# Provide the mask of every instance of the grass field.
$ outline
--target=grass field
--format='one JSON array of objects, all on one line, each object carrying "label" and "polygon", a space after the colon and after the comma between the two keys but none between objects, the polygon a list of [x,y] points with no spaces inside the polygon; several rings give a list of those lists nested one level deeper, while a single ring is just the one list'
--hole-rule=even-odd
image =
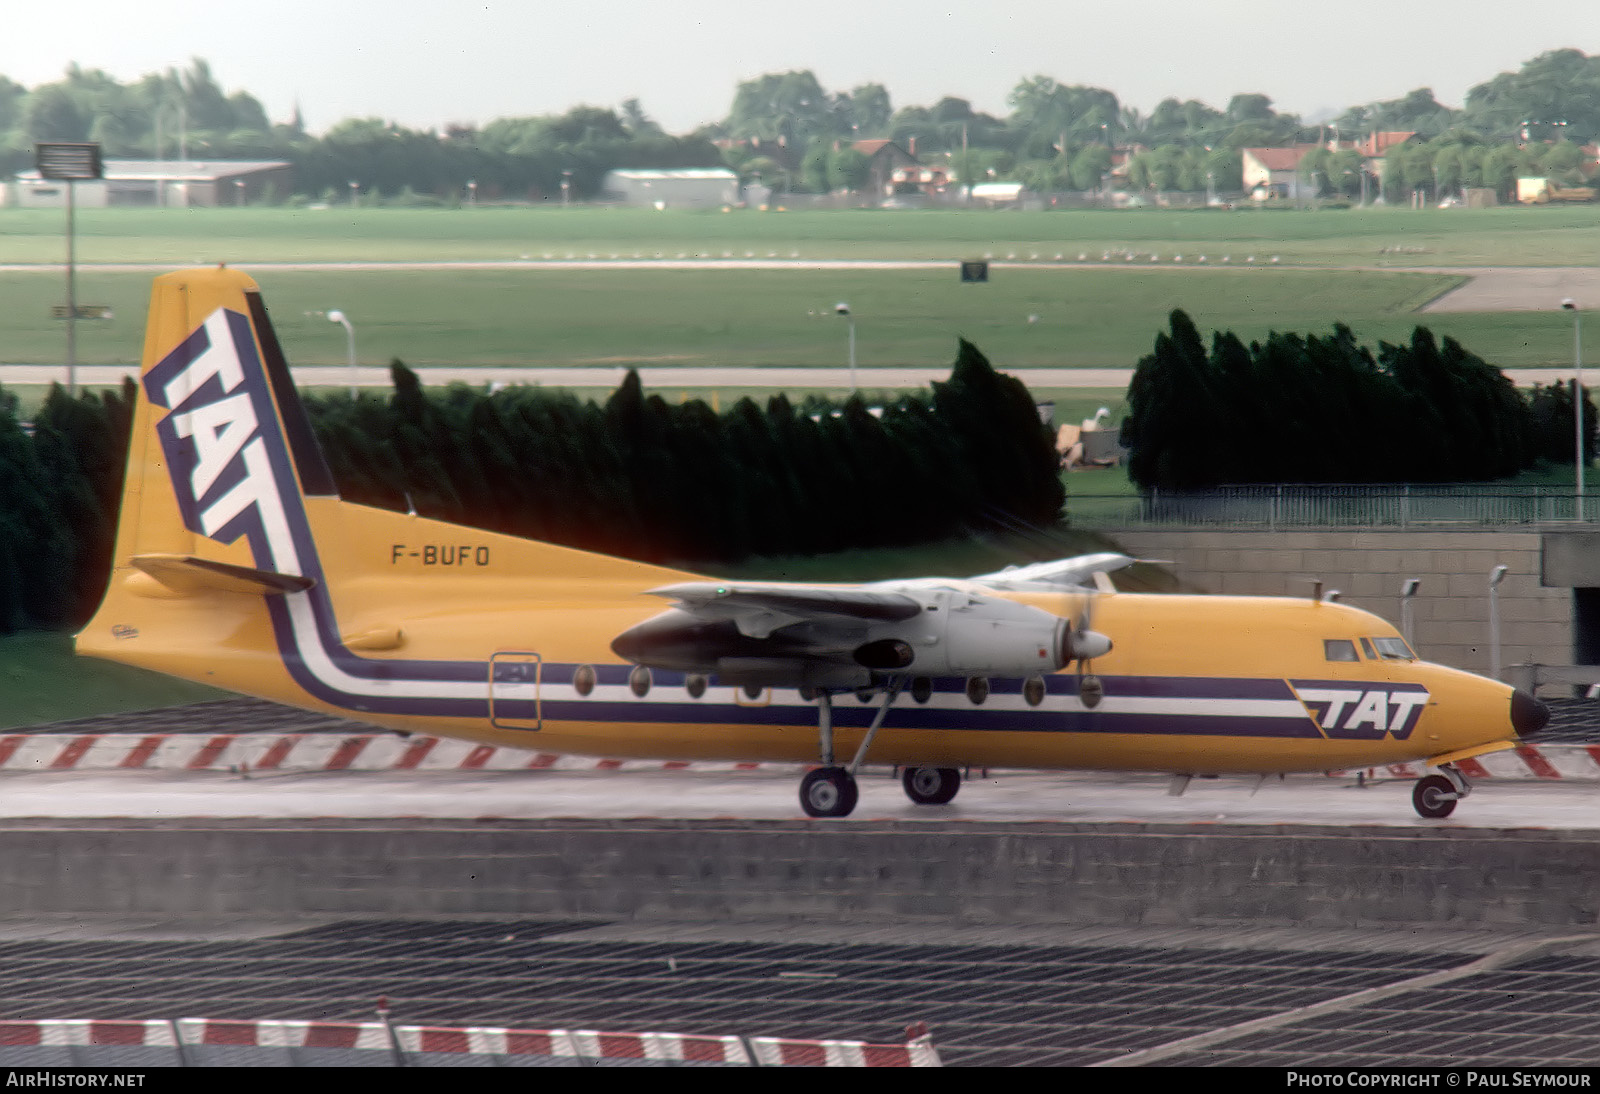
[{"label": "grass field", "polygon": [[[352,317],[361,362],[378,365],[396,357],[413,364],[839,365],[845,361],[845,333],[832,305],[846,299],[856,314],[859,364],[941,366],[953,358],[956,337],[971,338],[1001,367],[1131,366],[1148,350],[1171,308],[1184,307],[1204,330],[1231,329],[1249,340],[1275,330],[1322,331],[1343,320],[1366,342],[1404,338],[1419,319],[1413,310],[1460,282],[1453,273],[1336,270],[1335,265],[1593,264],[1600,209],[1271,211],[698,213],[600,209],[349,210],[86,210],[79,217],[79,301],[113,306],[116,319],[78,324],[80,361],[133,364],[139,355],[150,273],[96,270],[95,263],[141,262],[426,261],[703,255],[945,259],[941,270],[590,270],[535,268],[324,271],[256,268],[291,360],[300,364],[340,364],[345,358],[345,334],[322,315],[335,307]],[[0,262],[24,265],[0,273],[0,362],[39,363],[61,360],[65,335],[48,310],[64,296],[60,262],[63,219],[57,211],[0,210]],[[1427,324],[1504,367],[1559,365],[1570,359],[1559,315],[1519,313],[1428,315]],[[954,260],[984,254],[1045,262],[1124,251],[1210,258],[1208,270],[1138,261],[1113,268],[998,268],[987,285],[960,285]],[[1217,270],[1222,255],[1258,259],[1259,268]]]},{"label": "grass field", "polygon": [[[1593,230],[1600,226],[1600,204],[1569,207],[1431,210],[1384,208],[1314,211],[1280,210],[942,211],[700,212],[603,208],[466,208],[453,210],[232,208],[175,210],[85,209],[77,213],[79,257],[82,262],[251,263],[270,261],[362,261],[499,260],[577,257],[710,257],[895,258],[1066,257],[1135,248],[1142,253],[1280,256],[1284,263],[1322,265],[1592,265],[1596,261]],[[0,209],[0,263],[58,263],[64,260],[64,214],[57,210]]]},{"label": "grass field", "polygon": [[190,703],[226,697],[227,693],[114,663],[76,658],[71,651],[71,637],[63,634],[26,634],[0,638],[0,676],[4,697],[0,704],[0,729],[123,711]]},{"label": "grass field", "polygon": [[[1268,269],[1203,272],[1165,270],[1023,269],[996,271],[988,284],[963,285],[951,271],[903,270],[647,270],[255,271],[292,363],[342,365],[347,355],[345,330],[324,318],[335,307],[351,318],[361,362],[376,365],[397,357],[412,365],[844,365],[847,330],[833,305],[848,300],[856,318],[859,365],[939,367],[954,359],[957,337],[967,337],[1003,367],[1132,366],[1149,348],[1172,308],[1185,308],[1203,328],[1227,328],[1254,339],[1272,330],[1326,330],[1337,317],[1368,339],[1405,337],[1418,320],[1410,311],[1458,283],[1454,275]],[[150,274],[85,270],[78,278],[80,301],[112,305],[115,319],[78,324],[79,362],[135,364],[140,353]],[[4,272],[0,286],[8,305],[0,319],[0,362],[33,363],[61,360],[65,335],[48,310],[63,295],[59,274]],[[1529,331],[1550,317],[1520,313],[1477,329],[1475,341],[1511,364],[1543,363]],[[1479,317],[1429,316],[1430,326],[1446,331]]]}]

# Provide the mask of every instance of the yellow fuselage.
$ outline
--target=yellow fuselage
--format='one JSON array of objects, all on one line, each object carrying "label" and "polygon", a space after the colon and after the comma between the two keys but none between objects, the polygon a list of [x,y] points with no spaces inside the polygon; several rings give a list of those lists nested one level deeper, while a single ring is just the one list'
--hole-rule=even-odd
[{"label": "yellow fuselage", "polygon": [[[265,698],[396,728],[556,752],[683,760],[812,761],[819,759],[818,697],[791,689],[751,689],[628,665],[612,652],[612,641],[662,607],[648,591],[695,575],[342,502],[316,448],[253,280],[235,270],[179,272],[156,278],[111,581],[101,609],[78,637],[78,651]],[[1370,640],[1396,633],[1378,618],[1350,607],[1307,600],[1108,594],[1095,597],[1094,627],[1114,643],[1110,653],[1040,680],[918,679],[897,695],[867,759],[877,763],[1145,770],[1186,773],[1314,771],[1422,759],[1442,762],[1509,745],[1511,689],[1494,681],[1418,661],[1381,659]],[[833,699],[837,754],[852,755],[880,699],[846,694]],[[1074,619],[1083,615],[1082,592],[1014,598]],[[1081,689],[1080,671],[1097,676],[1103,699]],[[1329,643],[1360,653],[1333,658]]]}]

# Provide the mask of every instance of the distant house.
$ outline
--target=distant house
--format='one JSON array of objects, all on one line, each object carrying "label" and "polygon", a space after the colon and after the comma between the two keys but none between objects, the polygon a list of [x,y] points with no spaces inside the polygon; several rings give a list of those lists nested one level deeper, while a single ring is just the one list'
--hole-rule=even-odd
[{"label": "distant house", "polygon": [[[1421,142],[1421,136],[1413,131],[1375,131],[1360,141],[1354,143],[1353,147],[1365,158],[1372,159],[1383,157],[1391,148],[1404,144]],[[1341,143],[1340,147],[1352,147],[1351,145]]]},{"label": "distant house", "polygon": [[738,176],[727,168],[678,168],[674,169],[621,169],[608,172],[601,181],[602,196],[607,200],[629,205],[663,208],[690,208],[735,205],[741,200]]},{"label": "distant house", "polygon": [[[184,207],[242,205],[268,197],[285,198],[293,191],[292,165],[285,161],[186,161],[105,159],[103,179],[75,183],[74,203],[86,207],[125,206]],[[43,179],[36,169],[17,173],[11,189],[11,200],[20,207],[65,207],[67,198],[65,183]]]},{"label": "distant house", "polygon": [[850,147],[868,158],[869,165],[867,191],[880,197],[889,196],[893,191],[897,171],[904,177],[910,170],[919,166],[917,158],[892,140],[876,139],[855,141]]},{"label": "distant house", "polygon": [[1249,194],[1264,197],[1278,197],[1293,200],[1315,194],[1315,187],[1307,180],[1301,178],[1299,168],[1306,155],[1320,145],[1305,144],[1287,148],[1246,148],[1242,150],[1242,172],[1244,189]]},{"label": "distant house", "polygon": [[1378,131],[1370,134],[1364,139],[1353,146],[1363,156],[1363,164],[1367,172],[1376,181],[1377,191],[1381,193],[1386,163],[1385,156],[1391,149],[1410,143],[1420,143],[1422,139],[1415,131]]}]

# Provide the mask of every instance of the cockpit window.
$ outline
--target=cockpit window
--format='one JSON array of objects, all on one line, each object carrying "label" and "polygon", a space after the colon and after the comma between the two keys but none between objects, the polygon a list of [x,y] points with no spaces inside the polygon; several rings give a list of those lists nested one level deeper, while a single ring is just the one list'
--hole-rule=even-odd
[{"label": "cockpit window", "polygon": [[1355,662],[1359,660],[1354,642],[1347,639],[1326,639],[1324,643],[1326,660],[1333,662]]},{"label": "cockpit window", "polygon": [[1386,660],[1416,660],[1416,655],[1402,638],[1396,637],[1375,637],[1372,641],[1380,658]]},{"label": "cockpit window", "polygon": [[1377,660],[1377,655],[1372,642],[1370,638],[1362,637],[1360,641],[1365,657],[1369,660]]}]

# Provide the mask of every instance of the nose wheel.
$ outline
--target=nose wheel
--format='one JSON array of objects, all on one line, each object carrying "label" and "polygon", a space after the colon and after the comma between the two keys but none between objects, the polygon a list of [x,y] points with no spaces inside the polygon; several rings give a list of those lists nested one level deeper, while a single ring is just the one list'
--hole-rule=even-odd
[{"label": "nose wheel", "polygon": [[1427,776],[1418,780],[1413,789],[1413,805],[1419,816],[1430,819],[1441,819],[1449,816],[1454,810],[1458,801],[1469,794],[1471,789],[1459,772],[1448,766],[1443,766],[1440,774]]}]

